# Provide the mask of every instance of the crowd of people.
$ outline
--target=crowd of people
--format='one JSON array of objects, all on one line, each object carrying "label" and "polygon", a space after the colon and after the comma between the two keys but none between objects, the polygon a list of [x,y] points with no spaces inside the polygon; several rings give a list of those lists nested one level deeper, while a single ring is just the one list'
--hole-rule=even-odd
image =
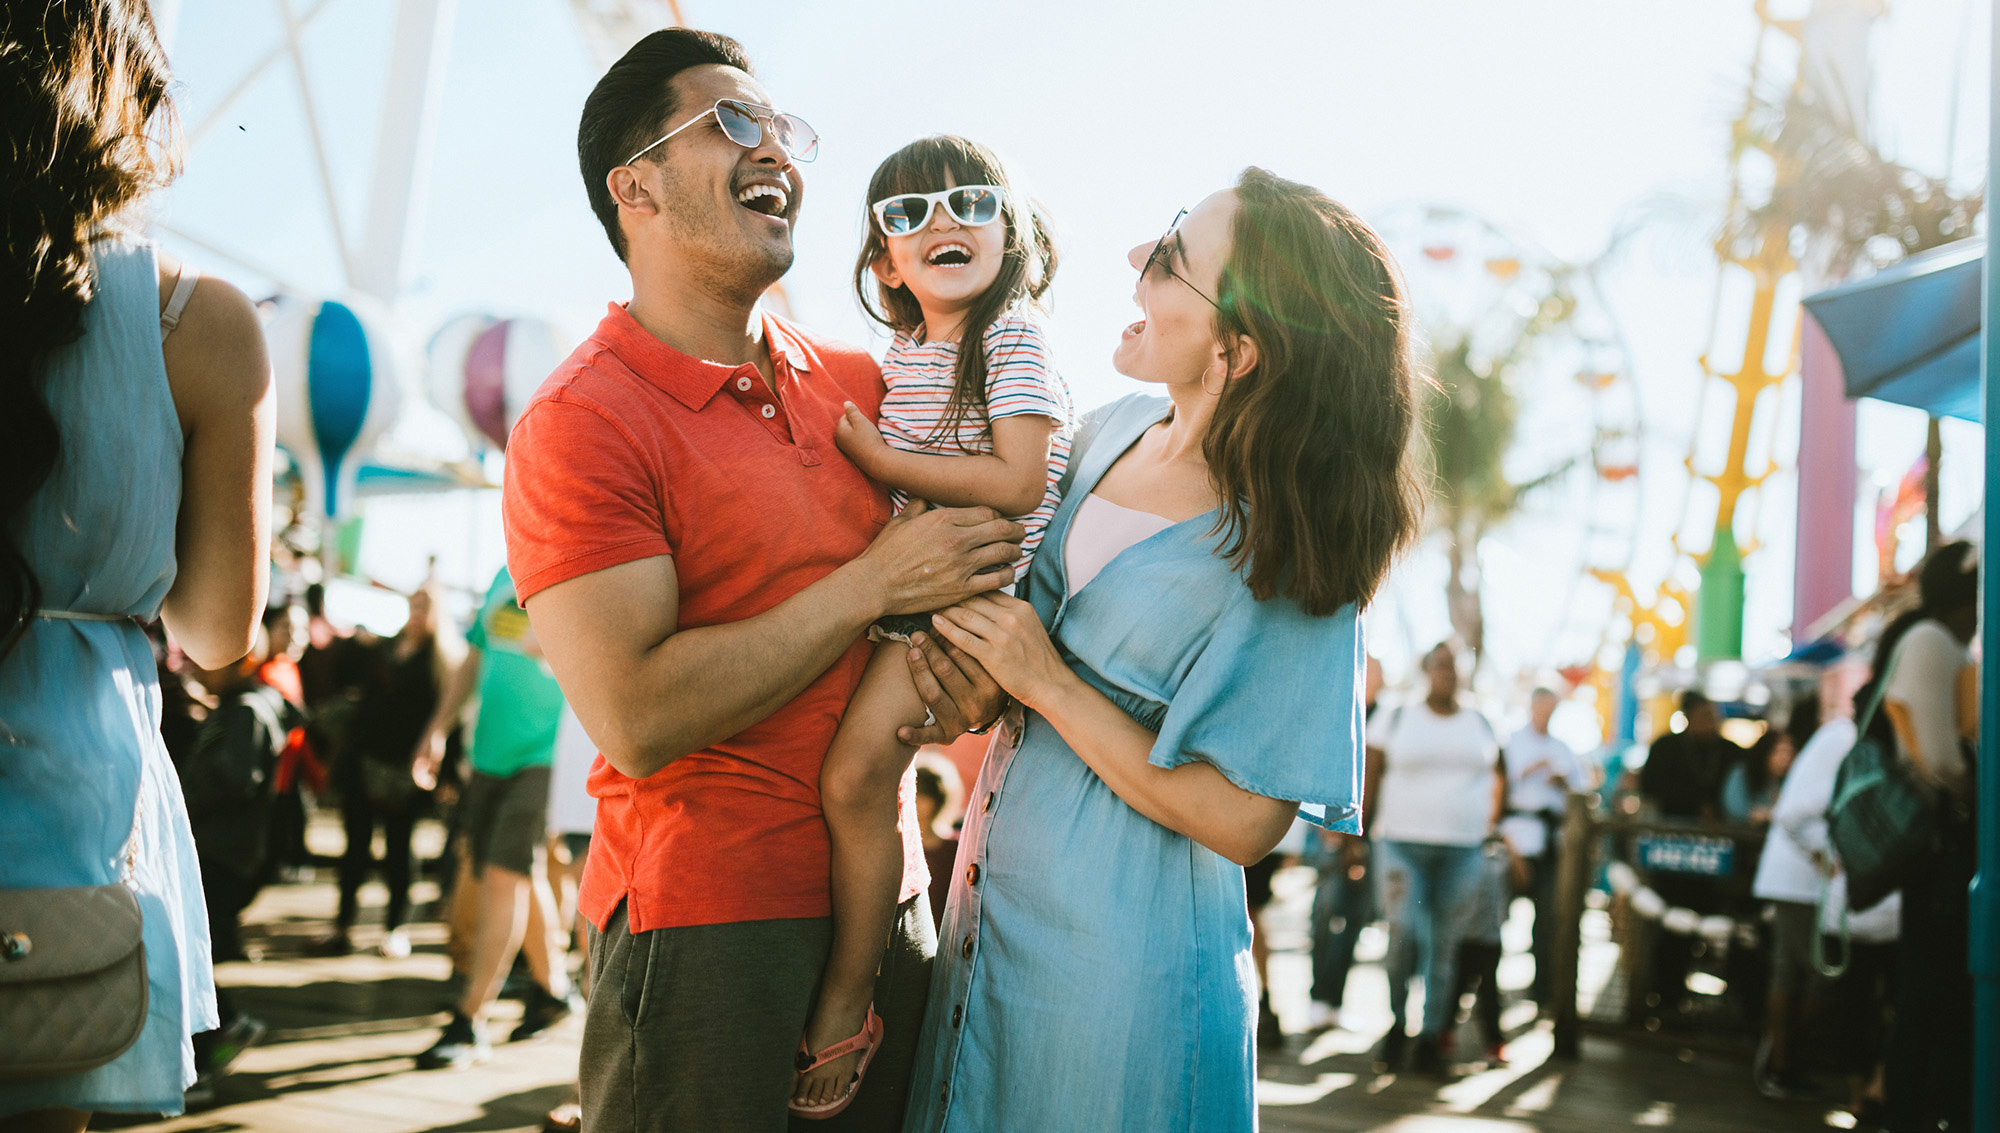
[{"label": "crowd of people", "polygon": [[[1460,690],[1469,666],[1448,643],[1423,657],[1418,694],[1380,711],[1360,614],[1420,532],[1419,379],[1409,301],[1386,245],[1357,214],[1314,188],[1250,167],[1128,253],[1139,308],[1110,365],[1148,390],[1079,413],[1040,326],[1058,260],[1047,220],[988,148],[964,137],[921,138],[886,158],[872,177],[854,290],[894,340],[881,362],[766,311],[759,299],[788,270],[815,131],[772,99],[735,40],[679,27],[641,38],[584,99],[577,141],[584,191],[632,288],[540,388],[509,437],[502,502],[508,558],[459,635],[432,584],[410,593],[402,627],[381,640],[335,626],[315,590],[270,601],[274,389],[256,312],[239,290],[167,257],[134,230],[148,197],[179,169],[169,67],[141,0],[45,0],[0,15],[0,122],[17,157],[5,167],[0,440],[0,888],[14,908],[138,907],[126,924],[145,984],[44,987],[130,1029],[83,1032],[68,1063],[0,1048],[0,1130],[82,1130],[92,1111],[177,1113],[262,1030],[215,982],[214,962],[252,955],[238,923],[259,889],[307,863],[308,796],[338,799],[343,835],[333,927],[312,950],[342,956],[363,944],[361,890],[378,868],[388,894],[377,950],[391,961],[410,955],[415,826],[438,813],[449,831],[438,871],[453,968],[448,1021],[417,1064],[442,1071],[488,1058],[490,1009],[518,955],[527,972],[518,1041],[582,1013],[577,1101],[550,1122],[602,1131],[720,1128],[1253,1130],[1257,1050],[1279,1038],[1253,922],[1286,851],[1314,861],[1312,1027],[1339,1023],[1361,928],[1380,916],[1393,1017],[1377,1061],[1437,1073],[1459,1055],[1464,998],[1480,1056],[1502,1062],[1499,937],[1518,896],[1533,907],[1533,1000],[1551,998],[1561,816],[1597,773],[1548,730],[1560,695],[1537,689],[1524,727],[1504,741]],[[1969,761],[1961,752],[1975,557],[1958,550],[1924,567],[1922,607],[1886,634],[1861,722],[1919,773],[1938,799],[1922,872],[1902,886],[1899,960],[1853,918],[1840,1008],[1864,1037],[1896,1007],[1889,1040],[1855,1038],[1841,1068],[1895,1113],[1954,1119],[1962,1088]],[[1765,1083],[1796,1086],[1823,947],[1796,866],[1830,875],[1812,813],[1841,733],[1795,726],[1748,756],[1721,738],[1718,707],[1690,693],[1682,729],[1655,742],[1637,786],[1660,816],[1772,821],[1800,850],[1764,887],[1776,906]],[[971,787],[917,750],[970,734],[990,737]],[[1684,994],[1691,955],[1663,947],[1653,978],[1664,1001]],[[46,913],[44,954],[78,924]]]}]

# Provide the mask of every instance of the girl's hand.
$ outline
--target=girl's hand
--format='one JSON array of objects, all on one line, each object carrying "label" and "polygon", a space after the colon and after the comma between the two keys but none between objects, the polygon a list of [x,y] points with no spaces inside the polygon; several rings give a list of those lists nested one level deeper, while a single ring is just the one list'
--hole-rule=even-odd
[{"label": "girl's hand", "polygon": [[852,402],[844,403],[843,415],[835,427],[835,441],[840,450],[864,472],[877,479],[878,456],[890,451],[876,424],[868,419]]},{"label": "girl's hand", "polygon": [[932,617],[940,636],[976,661],[1016,700],[1031,708],[1043,706],[1064,682],[1076,679],[1055,650],[1032,605],[1022,600],[1002,594],[977,595]]}]

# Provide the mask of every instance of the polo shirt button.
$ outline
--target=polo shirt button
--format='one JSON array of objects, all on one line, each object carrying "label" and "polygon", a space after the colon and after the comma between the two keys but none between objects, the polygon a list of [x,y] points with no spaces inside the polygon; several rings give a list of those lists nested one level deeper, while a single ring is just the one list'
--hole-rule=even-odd
[{"label": "polo shirt button", "polygon": [[974,939],[972,935],[968,935],[963,942],[961,951],[963,958],[968,959],[972,957],[974,950]]},{"label": "polo shirt button", "polygon": [[746,376],[738,379],[737,388],[741,391],[749,391],[752,387],[752,380]]},{"label": "polo shirt button", "polygon": [[975,886],[978,882],[980,874],[980,867],[975,863],[968,867],[966,874],[966,878],[968,886]]},{"label": "polo shirt button", "polygon": [[952,1026],[957,1027],[961,1025],[963,1014],[963,1010],[962,1006],[954,1006],[952,1016]]},{"label": "polo shirt button", "polygon": [[760,412],[763,417],[768,420],[774,418],[776,411],[774,405],[766,404],[761,407]]},{"label": "polo shirt button", "polygon": [[949,1083],[945,1083],[941,1088],[941,1101],[948,1102],[949,1096]]},{"label": "polo shirt button", "polygon": [[996,800],[996,792],[989,792],[983,804],[983,811],[990,812],[993,807]]}]

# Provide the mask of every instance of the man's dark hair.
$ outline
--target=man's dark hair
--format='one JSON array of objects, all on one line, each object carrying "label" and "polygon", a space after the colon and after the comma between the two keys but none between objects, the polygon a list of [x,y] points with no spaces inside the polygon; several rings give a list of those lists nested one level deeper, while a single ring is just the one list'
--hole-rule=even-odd
[{"label": "man's dark hair", "polygon": [[718,64],[753,73],[747,56],[738,41],[717,33],[677,27],[659,30],[641,39],[602,76],[585,101],[578,131],[578,158],[589,201],[621,261],[627,259],[627,243],[619,227],[617,206],[606,185],[608,173],[649,143],[678,110],[670,81],[683,70],[696,66]]},{"label": "man's dark hair", "polygon": [[1691,716],[1695,710],[1713,703],[1705,694],[1693,689],[1684,691],[1680,699],[1680,708],[1684,715]]}]

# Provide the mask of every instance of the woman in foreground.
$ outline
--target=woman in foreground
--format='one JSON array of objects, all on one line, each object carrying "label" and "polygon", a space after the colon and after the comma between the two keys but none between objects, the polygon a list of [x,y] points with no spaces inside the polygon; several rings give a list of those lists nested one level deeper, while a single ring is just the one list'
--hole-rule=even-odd
[{"label": "woman in foreground", "polygon": [[937,634],[984,666],[1016,700],[971,795],[913,1083],[908,1129],[1254,1129],[1256,987],[1242,869],[1274,848],[1302,802],[1323,807],[1328,825],[1358,832],[1364,650],[1357,616],[1417,529],[1421,499],[1409,457],[1418,408],[1407,304],[1382,241],[1351,212],[1312,189],[1251,168],[1234,188],[1210,196],[1159,241],[1132,250],[1144,320],[1127,329],[1113,362],[1124,375],[1165,388],[1166,398],[1133,395],[1101,410],[1079,431],[1062,502],[1021,599],[982,595],[937,617]]},{"label": "woman in foreground", "polygon": [[[162,702],[151,646],[136,619],[160,619],[201,669],[223,669],[250,651],[266,596],[274,406],[262,335],[252,305],[231,286],[173,262],[130,233],[147,196],[170,180],[178,157],[168,72],[143,0],[47,1],[0,8],[0,124],[13,157],[0,171],[0,340],[0,663],[0,908],[12,890],[131,886],[140,910],[148,993],[146,1006],[113,1001],[93,1021],[144,1010],[144,1024],[130,1048],[93,1070],[0,1080],[0,1131],[84,1129],[90,1110],[178,1113],[194,1075],[189,1035],[217,1026],[209,938],[191,834],[179,784],[160,735]],[[17,1036],[0,1036],[0,1066],[6,1063]]]}]

